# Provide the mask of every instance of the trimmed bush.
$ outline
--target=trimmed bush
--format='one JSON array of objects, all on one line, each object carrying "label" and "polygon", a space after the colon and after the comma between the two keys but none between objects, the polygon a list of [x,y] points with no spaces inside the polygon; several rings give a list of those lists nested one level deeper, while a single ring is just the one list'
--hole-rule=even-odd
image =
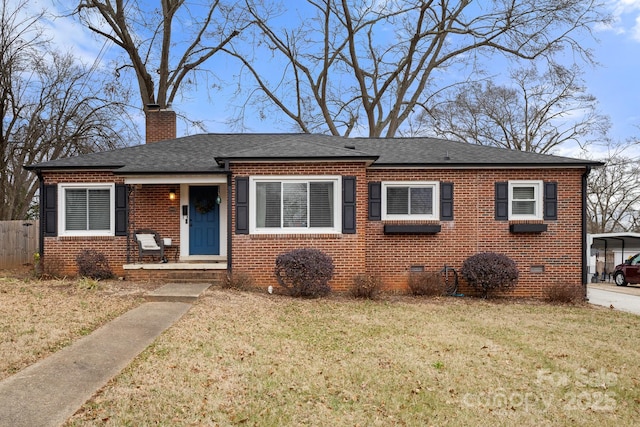
[{"label": "trimmed bush", "polygon": [[109,266],[108,260],[104,254],[92,249],[86,249],[79,253],[76,258],[76,262],[78,267],[78,275],[98,280],[103,279],[111,279],[114,275]]},{"label": "trimmed bush", "polygon": [[557,283],[546,289],[546,301],[553,303],[571,304],[584,301],[584,291],[582,287],[573,285],[568,285],[560,283]]},{"label": "trimmed bush", "polygon": [[286,290],[289,295],[296,297],[306,297],[315,298],[325,296],[330,293],[331,289],[328,282],[333,277],[334,271],[334,266],[332,258],[323,252],[317,249],[297,249],[281,254],[276,258],[275,273],[278,283]]},{"label": "trimmed bush", "polygon": [[424,271],[426,272],[414,272],[410,274],[408,285],[410,294],[417,296],[440,296],[444,294],[445,286],[441,274],[434,272]]},{"label": "trimmed bush", "polygon": [[252,277],[248,273],[241,271],[233,271],[232,273],[228,274],[222,282],[221,287],[224,289],[233,289],[242,291],[246,291],[254,288],[255,283]]},{"label": "trimmed bush", "polygon": [[516,285],[519,274],[517,267],[514,261],[506,255],[502,254],[488,252],[474,255],[466,259],[463,264],[460,272],[463,278],[473,287],[482,291],[482,297],[487,298],[488,293],[493,290],[498,289],[508,290]]},{"label": "trimmed bush", "polygon": [[358,274],[353,279],[353,283],[349,291],[350,295],[355,298],[370,299],[376,299],[379,295],[383,286],[382,278],[378,275],[366,274]]}]

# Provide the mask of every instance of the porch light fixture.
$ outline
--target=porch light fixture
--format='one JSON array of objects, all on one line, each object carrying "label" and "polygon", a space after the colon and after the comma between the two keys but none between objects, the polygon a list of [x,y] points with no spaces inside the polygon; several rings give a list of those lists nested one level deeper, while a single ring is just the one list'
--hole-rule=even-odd
[{"label": "porch light fixture", "polygon": [[173,189],[172,188],[169,192],[169,200],[173,201],[174,200],[176,199],[176,191]]},{"label": "porch light fixture", "polygon": [[222,200],[219,194],[216,198],[216,202],[219,206],[221,204]]}]

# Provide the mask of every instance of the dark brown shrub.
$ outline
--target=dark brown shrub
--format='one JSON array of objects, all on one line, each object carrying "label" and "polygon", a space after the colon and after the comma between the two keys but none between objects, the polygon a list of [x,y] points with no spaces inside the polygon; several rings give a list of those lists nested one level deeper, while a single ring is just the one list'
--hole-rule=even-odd
[{"label": "dark brown shrub", "polygon": [[98,280],[103,279],[109,279],[115,276],[114,275],[110,268],[107,258],[104,254],[92,249],[86,249],[79,253],[76,258],[76,262],[78,267],[78,273],[80,276],[87,277]]},{"label": "dark brown shrub", "polygon": [[275,274],[278,282],[291,296],[316,298],[328,295],[332,291],[328,282],[333,277],[334,271],[334,266],[332,258],[323,252],[317,249],[296,249],[291,251],[281,254],[276,258]]},{"label": "dark brown shrub", "polygon": [[348,292],[353,298],[376,299],[379,295],[383,286],[383,281],[379,275],[365,274],[359,274],[354,277],[352,285]]},{"label": "dark brown shrub", "polygon": [[55,254],[47,253],[44,257],[40,259],[40,266],[41,276],[44,278],[60,278],[64,276],[63,271],[64,271],[62,259]]},{"label": "dark brown shrub", "polygon": [[561,283],[557,283],[546,289],[546,301],[553,303],[572,304],[584,301],[584,289],[580,286],[568,285]]},{"label": "dark brown shrub", "polygon": [[425,272],[414,272],[410,275],[408,284],[410,293],[415,296],[439,296],[444,294],[445,287],[444,282],[440,273],[427,271]]},{"label": "dark brown shrub", "polygon": [[496,253],[488,252],[474,255],[466,259],[463,264],[460,272],[463,278],[473,287],[482,290],[482,298],[487,298],[488,293],[492,290],[499,289],[509,290],[516,285],[519,274],[517,267],[514,261],[506,255]]},{"label": "dark brown shrub", "polygon": [[221,287],[224,289],[233,289],[242,291],[246,291],[251,289],[255,287],[255,283],[253,278],[247,273],[242,271],[233,271],[232,273],[228,274],[222,282]]}]

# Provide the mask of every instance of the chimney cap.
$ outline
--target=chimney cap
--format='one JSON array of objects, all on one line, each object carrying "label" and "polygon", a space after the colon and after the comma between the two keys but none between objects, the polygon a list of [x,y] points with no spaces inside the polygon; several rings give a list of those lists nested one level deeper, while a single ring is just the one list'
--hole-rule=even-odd
[{"label": "chimney cap", "polygon": [[146,104],[147,109],[152,110],[158,110],[160,109],[160,105],[158,104]]}]

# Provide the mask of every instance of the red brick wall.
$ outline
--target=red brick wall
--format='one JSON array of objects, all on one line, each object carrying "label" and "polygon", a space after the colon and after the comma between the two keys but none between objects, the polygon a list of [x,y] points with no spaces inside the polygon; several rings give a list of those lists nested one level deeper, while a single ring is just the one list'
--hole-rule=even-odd
[{"label": "red brick wall", "polygon": [[[179,186],[159,185],[135,185],[130,196],[130,214],[129,229],[132,234],[135,229],[150,228],[159,232],[162,237],[171,237],[174,245],[179,244],[179,226],[180,222],[179,211]],[[46,268],[50,269],[58,274],[73,276],[77,274],[76,256],[84,249],[93,249],[106,255],[111,269],[117,276],[124,276],[123,265],[127,263],[127,236],[59,236],[44,238],[44,255],[43,260]],[[70,172],[65,173],[45,173],[45,184],[76,183],[112,183],[123,184],[123,179],[108,172]],[[137,247],[132,239],[130,243],[130,262],[137,260]],[[170,201],[168,195],[170,189],[175,189],[177,197],[174,201]]]},{"label": "red brick wall", "polygon": [[[445,264],[459,270],[465,258],[480,252],[496,252],[506,254],[517,263],[520,273],[520,279],[512,295],[543,297],[545,288],[558,282],[576,285],[582,285],[581,210],[581,180],[582,170],[542,170],[532,169],[528,170],[518,170],[402,171],[386,171],[370,170],[369,177],[370,181],[409,180],[443,181],[454,183],[454,221],[441,221],[441,233],[431,236],[391,236],[382,234],[385,221],[367,222],[367,271],[381,273],[389,289],[404,289],[408,280],[410,266],[415,265],[424,265],[426,271],[439,271]],[[495,182],[509,180],[541,180],[558,182],[558,221],[543,221],[549,227],[546,232],[539,234],[514,234],[509,232],[509,221],[495,221]],[[534,273],[530,271],[532,266],[544,266],[544,273]],[[473,292],[462,282],[462,291],[467,293]]]},{"label": "red brick wall", "polygon": [[152,143],[168,139],[172,139],[176,138],[176,114],[174,110],[158,109],[150,109],[145,112],[146,116],[146,143]]},{"label": "red brick wall", "polygon": [[[181,219],[180,208],[180,185],[160,185],[140,184],[133,186],[133,190],[130,196],[130,222],[129,224],[131,233],[138,229],[151,229],[156,231],[164,238],[171,238],[173,247],[180,245],[180,223]],[[174,200],[169,200],[169,194],[170,190],[176,191],[176,196]],[[137,248],[135,255],[137,258]]]},{"label": "red brick wall", "polygon": [[[333,289],[347,290],[355,273],[380,273],[388,290],[406,290],[411,266],[424,266],[426,271],[439,271],[445,264],[459,270],[465,258],[477,253],[489,251],[503,253],[514,259],[520,271],[518,286],[510,295],[519,296],[544,297],[545,288],[557,283],[582,285],[581,208],[581,176],[583,171],[579,169],[477,170],[364,170],[362,164],[307,165],[274,164],[266,165],[233,164],[234,176],[269,175],[310,175],[323,174],[329,167],[332,174],[357,175],[357,235],[233,235],[233,269],[251,273],[260,286],[276,285],[273,271],[276,255],[294,248],[309,247],[321,249],[333,257],[337,274],[331,282]],[[441,232],[434,235],[383,235],[384,224],[392,221],[368,221],[367,181],[443,181],[454,183],[454,221],[439,221]],[[558,221],[544,221],[549,230],[540,234],[514,234],[509,232],[509,221],[496,221],[494,209],[494,182],[510,180],[538,180],[558,182]],[[531,273],[531,266],[544,266],[544,273]],[[468,294],[474,293],[461,280],[461,290]]]},{"label": "red brick wall", "polygon": [[[233,164],[232,169],[235,176],[272,175],[329,175],[356,176],[357,196],[357,224],[358,230],[357,234],[306,234],[292,235],[288,234],[276,235],[236,235],[234,226],[232,232],[232,242],[233,270],[246,272],[252,275],[258,285],[264,287],[277,285],[273,272],[277,255],[298,248],[314,248],[322,250],[333,258],[336,274],[330,283],[334,290],[346,290],[353,276],[364,272],[365,262],[365,236],[364,229],[367,212],[361,207],[367,205],[367,192],[366,171],[363,163],[317,163],[308,165],[296,164]],[[235,178],[233,184],[233,203],[235,203]],[[232,216],[235,225],[235,209]]]},{"label": "red brick wall", "polygon": [[[232,164],[234,176],[271,175],[322,175],[329,171],[331,175],[357,176],[357,233],[348,235],[235,235],[235,226],[231,230],[234,270],[249,272],[260,286],[277,285],[273,273],[276,255],[292,249],[305,247],[322,249],[334,259],[336,274],[330,285],[337,290],[347,290],[354,275],[367,272],[381,274],[388,290],[406,290],[411,265],[424,266],[427,271],[438,271],[446,264],[459,270],[465,258],[477,253],[489,251],[504,253],[515,260],[520,271],[520,280],[512,295],[542,297],[546,288],[557,283],[582,285],[581,208],[581,169],[471,170],[367,170],[362,163],[283,164]],[[417,236],[383,235],[384,221],[368,221],[368,181],[393,181],[394,180],[442,181],[454,183],[454,220],[437,222],[443,227],[438,234]],[[494,216],[494,182],[509,180],[533,180],[554,181],[558,182],[558,221],[544,221],[548,228],[546,232],[538,234],[514,234],[509,232],[509,221],[495,221]],[[170,188],[179,193],[179,186],[159,185],[135,185],[130,199],[130,229],[153,228],[179,245],[180,197],[170,202],[168,195]],[[126,237],[46,237],[44,258],[56,263],[63,274],[74,275],[77,271],[75,257],[83,249],[92,248],[107,254],[112,270],[119,275],[123,275],[122,267],[127,261]],[[45,173],[45,183],[96,182],[111,182],[122,183],[122,179],[107,172]],[[531,266],[544,266],[544,273],[531,273]],[[137,249],[131,246],[131,261],[135,260]],[[472,292],[463,285],[462,291],[467,294]],[[232,220],[235,225],[235,210],[232,210]]]}]

